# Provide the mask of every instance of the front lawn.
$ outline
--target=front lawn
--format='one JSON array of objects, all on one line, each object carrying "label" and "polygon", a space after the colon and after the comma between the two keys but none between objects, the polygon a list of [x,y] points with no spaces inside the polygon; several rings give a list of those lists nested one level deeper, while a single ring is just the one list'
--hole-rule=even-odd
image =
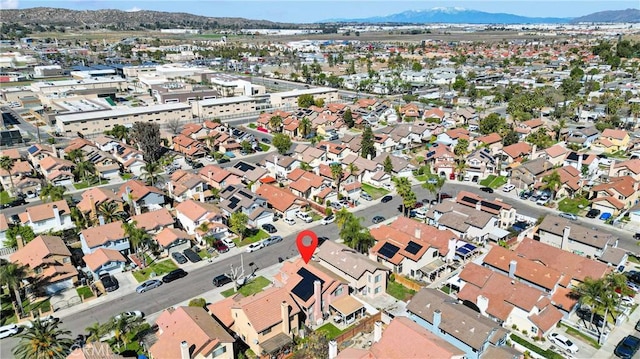
[{"label": "front lawn", "polygon": [[362,183],[362,190],[368,193],[373,199],[377,199],[389,194],[389,191],[385,189],[372,186],[368,184]]},{"label": "front lawn", "polygon": [[130,173],[123,173],[125,174],[120,174],[120,177],[124,180],[128,180],[132,178],[134,176]]},{"label": "front lawn", "polygon": [[78,190],[83,189],[97,185],[101,183],[101,181],[97,180],[90,180],[86,181],[81,181],[73,184],[76,189]]},{"label": "front lawn", "polygon": [[559,211],[568,213],[577,214],[585,208],[589,207],[589,200],[582,198],[576,198],[572,199],[568,198],[565,198],[559,202],[558,207]]},{"label": "front lawn", "polygon": [[260,143],[260,146],[263,151],[263,152],[267,152],[270,148],[270,146],[266,144],[262,143]]},{"label": "front lawn", "polygon": [[11,197],[7,191],[1,191],[0,194],[0,204],[4,204],[12,202],[14,199],[15,198]]},{"label": "front lawn", "polygon": [[207,250],[202,250],[197,253],[201,259],[206,260],[204,259],[208,259],[212,257],[210,253],[207,252]]},{"label": "front lawn", "polygon": [[324,218],[324,217],[314,211],[310,211],[306,213],[311,216],[313,222],[318,221]]},{"label": "front lawn", "polygon": [[269,237],[270,235],[265,231],[261,229],[258,230],[258,231],[251,235],[244,238],[244,240],[240,241],[238,237],[237,237],[233,240],[236,245],[236,246],[240,247],[244,246],[260,241]]},{"label": "front lawn", "polygon": [[575,337],[587,343],[593,347],[597,349],[600,349],[601,345],[599,345],[597,340],[577,330],[567,326],[565,326],[566,328],[566,333]]},{"label": "front lawn", "polygon": [[84,286],[76,288],[77,293],[80,298],[85,299],[93,297],[94,295],[90,288],[86,286]]},{"label": "front lawn", "polygon": [[[260,292],[267,286],[271,284],[269,280],[262,276],[258,276],[250,282],[239,288],[238,292],[245,296],[249,296]],[[233,287],[220,293],[225,297],[229,297],[235,294]]]},{"label": "front lawn", "polygon": [[405,301],[410,299],[417,291],[407,288],[400,283],[388,281],[387,285],[387,290],[386,288],[387,294],[392,296],[401,301]]},{"label": "front lawn", "polygon": [[154,263],[144,269],[138,270],[133,272],[134,278],[139,282],[147,281],[150,277],[151,273],[155,273],[156,276],[160,276],[168,273],[174,270],[179,268],[170,258],[166,260]]},{"label": "front lawn", "polygon": [[479,184],[483,186],[490,187],[494,189],[496,189],[502,186],[507,183],[507,178],[503,176],[501,176],[489,175],[488,177],[480,181]]}]

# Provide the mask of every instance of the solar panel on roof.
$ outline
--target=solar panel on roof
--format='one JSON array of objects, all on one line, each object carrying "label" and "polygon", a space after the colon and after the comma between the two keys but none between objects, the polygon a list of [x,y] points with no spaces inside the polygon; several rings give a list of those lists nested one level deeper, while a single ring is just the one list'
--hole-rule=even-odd
[{"label": "solar panel on roof", "polygon": [[243,191],[239,191],[238,193],[245,197],[250,199],[251,198],[253,197],[249,194]]},{"label": "solar panel on roof", "polygon": [[229,208],[233,209],[237,206],[240,201],[238,198],[234,197],[233,197],[229,199]]},{"label": "solar panel on roof", "polygon": [[469,243],[465,244],[463,247],[463,248],[467,248],[470,251],[474,251],[477,247]]},{"label": "solar panel on roof", "polygon": [[418,253],[423,247],[423,246],[412,241],[410,241],[405,249],[405,251],[406,251],[414,255]]},{"label": "solar panel on roof", "polygon": [[503,207],[499,205],[494,203],[485,201],[481,201],[481,205],[495,210],[499,210]]},{"label": "solar panel on roof", "polygon": [[467,255],[469,252],[466,248],[462,247],[461,247],[457,249],[456,252],[463,255]]},{"label": "solar panel on roof", "polygon": [[30,146],[27,151],[30,153],[28,154],[33,154],[38,151],[38,150],[37,146],[33,145],[35,146]]},{"label": "solar panel on roof", "polygon": [[476,204],[478,201],[478,200],[467,196],[463,196],[462,199],[462,201],[467,202],[472,204]]},{"label": "solar panel on roof", "polygon": [[319,280],[324,285],[324,281],[306,269],[304,268],[300,268],[297,273],[299,275],[302,277],[301,281],[292,289],[292,293],[294,294],[303,300],[306,301],[312,296],[314,291],[313,284],[315,280]]},{"label": "solar panel on roof", "polygon": [[392,244],[387,242],[382,246],[378,252],[381,255],[387,258],[391,258],[399,251],[398,247]]}]

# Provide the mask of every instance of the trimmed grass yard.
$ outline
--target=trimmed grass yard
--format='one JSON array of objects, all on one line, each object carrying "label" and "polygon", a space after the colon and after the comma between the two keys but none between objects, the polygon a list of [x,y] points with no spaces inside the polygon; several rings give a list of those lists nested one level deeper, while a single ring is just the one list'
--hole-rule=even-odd
[{"label": "trimmed grass yard", "polygon": [[479,184],[483,186],[490,187],[494,189],[496,189],[502,186],[507,183],[507,181],[506,177],[502,176],[489,175],[488,177],[480,181]]},{"label": "trimmed grass yard", "polygon": [[14,198],[9,195],[7,191],[1,191],[0,194],[0,202],[1,204],[5,204],[10,202],[14,200]]},{"label": "trimmed grass yard", "polygon": [[567,326],[563,325],[566,329],[566,333],[579,339],[587,343],[593,347],[597,349],[600,349],[601,345],[598,344],[597,340],[577,330]]},{"label": "trimmed grass yard", "polygon": [[260,143],[260,146],[263,151],[263,152],[267,152],[270,148],[270,146],[266,144],[262,143]]},{"label": "trimmed grass yard", "polygon": [[100,184],[100,181],[95,180],[91,181],[92,180],[88,181],[83,181],[75,183],[72,185],[78,190],[83,189],[94,186]]},{"label": "trimmed grass yard", "polygon": [[240,242],[239,238],[237,237],[232,241],[239,247],[245,246],[256,242],[260,241],[269,237],[269,234],[265,231],[261,229],[257,231],[257,233],[251,236],[246,237]]},{"label": "trimmed grass yard", "polygon": [[416,293],[416,291],[410,289],[397,282],[393,282],[389,281],[387,284],[387,290],[386,288],[387,294],[392,296],[401,301],[407,301],[410,297]]},{"label": "trimmed grass yard", "polygon": [[362,190],[363,190],[373,197],[373,199],[377,199],[389,194],[389,191],[385,189],[372,186],[368,184],[362,183]]},{"label": "trimmed grass yard", "polygon": [[315,221],[319,221],[324,218],[324,217],[314,211],[311,210],[306,213],[308,214],[312,217],[312,221],[315,222]]},{"label": "trimmed grass yard", "polygon": [[84,299],[93,297],[94,295],[90,288],[86,286],[76,288],[78,295],[78,296]]},{"label": "trimmed grass yard", "polygon": [[[267,286],[271,284],[269,280],[262,276],[258,276],[250,282],[239,288],[238,292],[245,296],[249,296],[260,292]],[[233,287],[220,293],[225,297],[229,297],[235,294]]]},{"label": "trimmed grass yard", "polygon": [[121,174],[120,177],[124,180],[128,180],[132,178],[133,176],[132,174],[128,173],[123,173],[125,174]]},{"label": "trimmed grass yard", "polygon": [[173,270],[179,268],[171,259],[167,259],[159,262],[154,263],[150,265],[146,268],[141,270],[135,271],[133,273],[134,278],[140,283],[150,279],[151,273],[155,273],[156,277],[166,274]]},{"label": "trimmed grass yard", "polygon": [[342,331],[333,324],[331,323],[327,323],[316,329],[316,332],[320,333],[324,333],[329,340],[333,339],[340,335],[343,331]]},{"label": "trimmed grass yard", "polygon": [[[582,198],[575,198],[573,199],[569,198],[565,198],[559,202],[558,207],[559,211],[568,213],[577,214],[581,211],[589,206],[589,200]],[[582,208],[578,207],[582,205]]]}]

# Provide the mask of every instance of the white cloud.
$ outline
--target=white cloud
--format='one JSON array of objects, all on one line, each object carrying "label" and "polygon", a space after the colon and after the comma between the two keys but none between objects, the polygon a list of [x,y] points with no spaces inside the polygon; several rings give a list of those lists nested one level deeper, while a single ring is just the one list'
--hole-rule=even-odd
[{"label": "white cloud", "polygon": [[137,12],[142,10],[142,9],[136,6],[135,6],[132,8],[125,11],[130,12]]},{"label": "white cloud", "polygon": [[19,6],[19,1],[17,0],[0,0],[0,9],[17,9]]}]

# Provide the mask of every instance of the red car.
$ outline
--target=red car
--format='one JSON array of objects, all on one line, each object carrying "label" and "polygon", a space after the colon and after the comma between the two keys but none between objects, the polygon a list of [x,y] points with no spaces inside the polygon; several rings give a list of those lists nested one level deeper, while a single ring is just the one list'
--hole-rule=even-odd
[{"label": "red car", "polygon": [[228,252],[229,250],[228,246],[226,245],[221,241],[217,241],[213,243],[213,248],[220,254]]}]

